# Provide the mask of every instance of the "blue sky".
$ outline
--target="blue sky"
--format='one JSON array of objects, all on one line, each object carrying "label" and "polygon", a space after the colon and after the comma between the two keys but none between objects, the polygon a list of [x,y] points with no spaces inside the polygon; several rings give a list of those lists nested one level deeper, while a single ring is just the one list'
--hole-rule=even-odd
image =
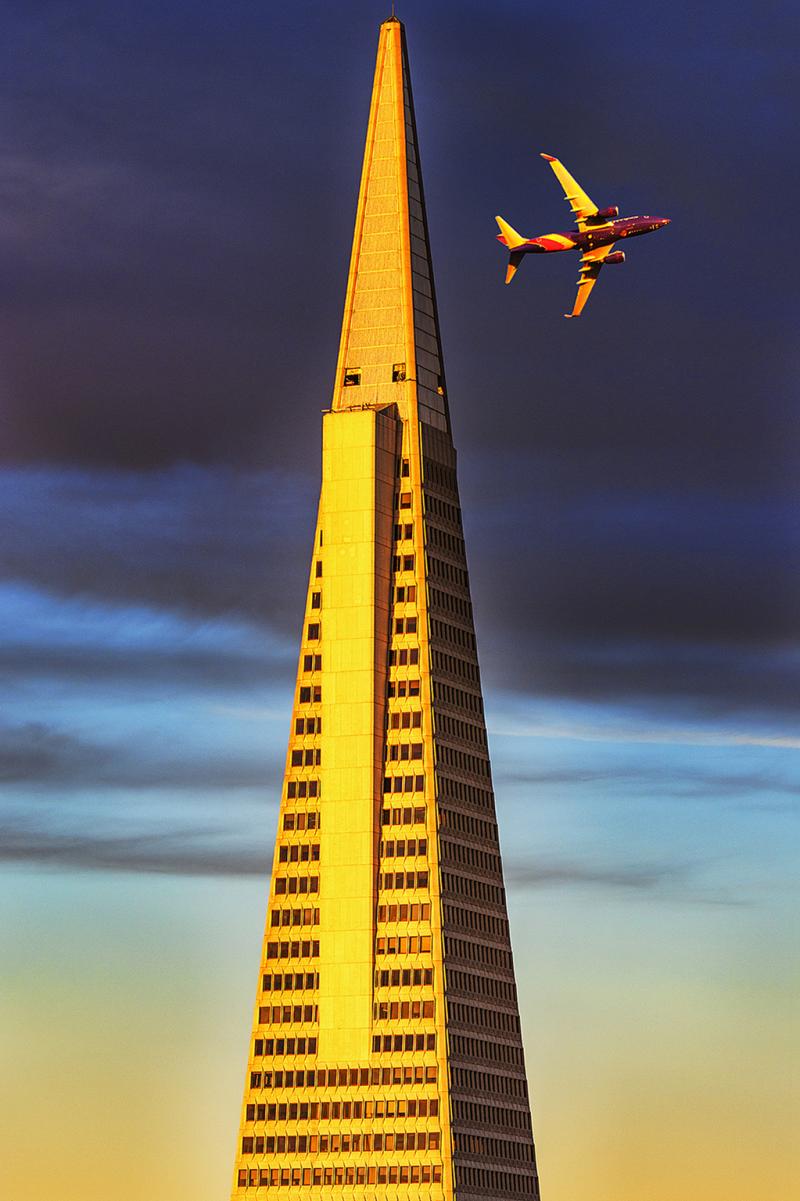
[{"label": "blue sky", "polygon": [[[800,1105],[787,1069],[798,1034],[788,1001],[796,968],[800,657],[800,574],[797,302],[790,232],[800,173],[796,147],[797,17],[790,5],[640,5],[420,4],[399,12],[407,25],[476,619],[546,1201],[667,1201],[675,1182],[660,1169],[669,1157],[685,1201],[718,1201],[735,1190],[784,1201],[795,1166],[790,1136]],[[100,1197],[114,1157],[137,1149],[117,1201],[209,1199],[227,1188],[319,473],[320,412],[329,403],[378,21],[375,5],[142,4],[131,10],[86,2],[7,5],[0,149],[0,681],[0,851],[9,973],[8,1074],[16,1089],[4,1191],[16,1201],[38,1201],[30,1068],[67,1056],[51,1078],[54,1102],[72,1114],[56,1145],[61,1199]],[[570,224],[539,149],[560,155],[597,202],[673,217],[670,229],[632,246],[624,270],[605,272],[582,322],[561,321],[574,287],[573,261],[529,262],[507,290],[492,218],[497,211],[530,236]],[[47,975],[58,964],[62,1029],[44,1038]],[[104,1104],[115,1077],[129,1084],[128,1129]],[[116,1046],[107,1013],[122,1014],[131,1034]],[[87,1170],[85,1131],[99,1131]]]}]

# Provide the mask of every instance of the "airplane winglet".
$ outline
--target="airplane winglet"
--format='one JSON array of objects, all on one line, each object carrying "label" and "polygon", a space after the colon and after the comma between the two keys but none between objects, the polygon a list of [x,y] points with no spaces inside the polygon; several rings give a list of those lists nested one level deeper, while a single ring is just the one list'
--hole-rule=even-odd
[{"label": "airplane winglet", "polygon": [[555,157],[540,151],[540,157],[547,161],[551,162],[558,161]]}]

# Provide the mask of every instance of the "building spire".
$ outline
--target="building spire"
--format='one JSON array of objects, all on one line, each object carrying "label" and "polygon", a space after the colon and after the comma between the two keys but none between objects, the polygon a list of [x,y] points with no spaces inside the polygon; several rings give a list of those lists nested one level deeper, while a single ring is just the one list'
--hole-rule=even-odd
[{"label": "building spire", "polygon": [[336,410],[397,404],[403,418],[416,406],[420,420],[444,430],[449,430],[443,368],[404,28],[394,13],[381,25],[364,156],[332,408]]}]

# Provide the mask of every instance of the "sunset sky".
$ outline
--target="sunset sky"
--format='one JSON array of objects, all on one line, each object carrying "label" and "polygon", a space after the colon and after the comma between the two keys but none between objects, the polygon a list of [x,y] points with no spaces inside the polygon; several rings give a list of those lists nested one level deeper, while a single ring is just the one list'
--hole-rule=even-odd
[{"label": "sunset sky", "polygon": [[[790,1201],[800,1173],[800,1030],[797,1016],[800,717],[800,300],[793,229],[800,182],[797,6],[787,2],[543,5],[527,0],[405,1],[397,13],[406,24],[508,891],[543,1201]],[[230,1184],[319,474],[320,414],[330,400],[378,28],[389,4],[174,0],[128,4],[10,1],[0,47],[0,914],[0,1198],[16,1201],[221,1201]],[[559,155],[598,204],[673,218],[669,229],[631,244],[625,267],[604,272],[581,321],[562,321],[574,295],[576,256],[529,259],[508,290],[492,217],[499,212],[527,236],[570,227],[570,215],[540,150]]]}]

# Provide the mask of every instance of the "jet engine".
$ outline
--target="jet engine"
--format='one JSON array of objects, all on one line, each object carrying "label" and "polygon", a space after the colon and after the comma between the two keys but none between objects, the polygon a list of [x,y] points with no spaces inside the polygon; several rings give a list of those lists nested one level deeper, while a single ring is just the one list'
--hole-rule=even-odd
[{"label": "jet engine", "polygon": [[597,217],[607,219],[615,218],[619,216],[619,207],[615,205],[614,206],[610,206],[603,209],[599,209],[595,215]]},{"label": "jet engine", "polygon": [[624,263],[626,257],[625,252],[620,251],[616,251],[611,253],[605,258],[604,263],[606,265],[615,265]]}]

